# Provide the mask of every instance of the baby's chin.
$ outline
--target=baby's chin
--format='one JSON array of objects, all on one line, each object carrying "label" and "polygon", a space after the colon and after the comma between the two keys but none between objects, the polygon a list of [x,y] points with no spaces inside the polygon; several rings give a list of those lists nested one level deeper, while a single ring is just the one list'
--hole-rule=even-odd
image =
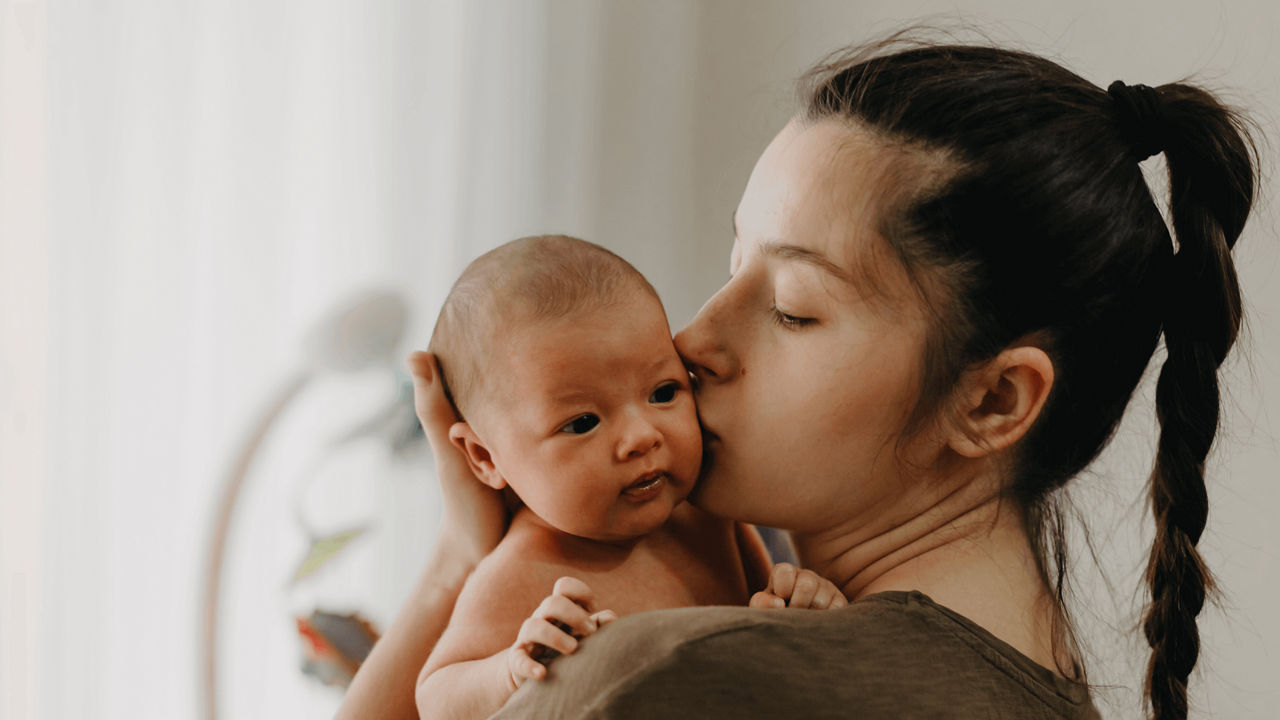
[{"label": "baby's chin", "polygon": [[684,501],[687,494],[687,490],[678,495],[653,502],[667,503],[667,512],[659,514],[655,512],[652,517],[646,517],[643,522],[598,529],[582,536],[598,542],[617,544],[624,544],[633,543],[646,536],[661,530]]},{"label": "baby's chin", "polygon": [[543,507],[539,508],[531,507],[527,508],[538,524],[548,529],[570,536],[594,542],[614,544],[630,544],[661,529],[687,498],[694,487],[693,472],[673,480],[668,479],[656,496],[636,502],[619,496],[609,518],[598,523],[582,524],[583,517],[579,515],[575,517],[566,516],[559,508]]}]

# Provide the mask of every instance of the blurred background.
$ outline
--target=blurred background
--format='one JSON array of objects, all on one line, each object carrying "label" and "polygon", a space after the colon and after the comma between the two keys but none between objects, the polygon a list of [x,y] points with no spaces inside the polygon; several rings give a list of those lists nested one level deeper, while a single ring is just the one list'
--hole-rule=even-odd
[{"label": "blurred background", "polygon": [[[792,80],[824,53],[922,19],[953,27],[971,23],[996,40],[1053,56],[1103,87],[1116,78],[1153,85],[1193,76],[1251,113],[1266,133],[1263,197],[1236,255],[1249,312],[1249,334],[1226,370],[1229,407],[1209,473],[1211,515],[1202,546],[1223,590],[1222,604],[1203,615],[1204,655],[1192,689],[1194,717],[1273,718],[1280,703],[1280,618],[1273,612],[1280,585],[1280,240],[1276,224],[1280,5],[1259,0],[1148,2],[659,0],[431,0],[107,0],[88,2],[0,1],[0,706],[0,719],[201,717],[204,614],[212,547],[223,546],[218,605],[219,717],[328,717],[342,691],[301,670],[320,645],[296,623],[316,610],[358,616],[385,630],[431,547],[438,510],[429,454],[414,438],[401,358],[428,340],[439,304],[456,274],[475,255],[516,236],[557,231],[601,242],[633,262],[661,292],[674,329],[684,325],[726,277],[731,213],[756,157],[792,113]],[[1145,651],[1137,633],[1141,570],[1151,533],[1142,487],[1155,451],[1150,386],[1134,402],[1113,447],[1075,486],[1072,497],[1093,547],[1076,532],[1077,612],[1103,717],[1138,718]],[[329,337],[349,331],[340,313],[373,296],[389,326],[379,350],[347,370],[316,362]]]}]

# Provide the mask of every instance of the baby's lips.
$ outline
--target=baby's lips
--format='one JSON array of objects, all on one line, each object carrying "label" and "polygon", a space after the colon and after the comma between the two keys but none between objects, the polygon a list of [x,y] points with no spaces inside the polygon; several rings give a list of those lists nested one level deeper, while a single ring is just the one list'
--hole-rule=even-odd
[{"label": "baby's lips", "polygon": [[648,472],[638,477],[634,482],[629,485],[627,489],[633,489],[647,484],[667,474],[665,470],[656,470],[654,471]]},{"label": "baby's lips", "polygon": [[657,497],[661,493],[664,482],[668,482],[666,472],[656,471],[644,474],[622,490],[622,495],[634,501],[644,502]]}]

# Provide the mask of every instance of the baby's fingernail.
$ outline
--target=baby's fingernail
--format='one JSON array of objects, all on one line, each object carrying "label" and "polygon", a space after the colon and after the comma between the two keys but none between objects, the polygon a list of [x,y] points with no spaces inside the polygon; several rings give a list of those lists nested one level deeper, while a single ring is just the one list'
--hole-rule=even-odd
[{"label": "baby's fingernail", "polygon": [[774,597],[771,601],[772,606],[775,608],[782,608],[786,606],[785,600],[779,597]]}]

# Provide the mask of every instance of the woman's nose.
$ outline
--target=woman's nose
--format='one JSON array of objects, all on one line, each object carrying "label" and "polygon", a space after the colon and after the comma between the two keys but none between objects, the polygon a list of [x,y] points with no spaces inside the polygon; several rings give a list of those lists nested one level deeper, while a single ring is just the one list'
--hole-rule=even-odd
[{"label": "woman's nose", "polygon": [[723,287],[703,307],[687,327],[678,333],[674,339],[675,345],[687,368],[699,385],[726,381],[736,375],[736,359],[724,341],[725,321],[724,305],[728,301]]}]

